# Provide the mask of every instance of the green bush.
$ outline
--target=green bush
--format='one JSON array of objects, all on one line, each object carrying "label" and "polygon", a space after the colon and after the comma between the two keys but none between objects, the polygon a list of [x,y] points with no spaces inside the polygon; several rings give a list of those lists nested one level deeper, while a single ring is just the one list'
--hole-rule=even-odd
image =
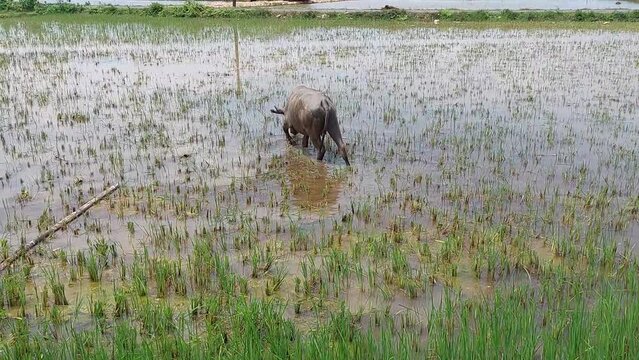
[{"label": "green bush", "polygon": [[82,6],[77,4],[67,3],[58,3],[58,4],[47,6],[41,7],[38,12],[43,13],[49,14],[70,13],[68,14],[78,13],[82,11]]},{"label": "green bush", "polygon": [[477,21],[485,21],[490,19],[490,15],[487,11],[483,10],[481,10],[476,12],[472,18]]},{"label": "green bush", "polygon": [[438,14],[438,18],[442,20],[448,20],[452,18],[452,12],[449,10],[440,10]]},{"label": "green bush", "polygon": [[203,17],[206,7],[191,0],[189,0],[182,6],[175,8],[175,11],[173,11],[173,15],[179,17]]},{"label": "green bush", "polygon": [[614,20],[619,21],[628,21],[628,14],[624,12],[614,12],[613,15]]},{"label": "green bush", "polygon": [[105,6],[100,9],[102,9],[101,13],[106,14],[117,14],[120,12],[118,8],[113,5],[109,4],[110,5],[105,5]]},{"label": "green bush", "polygon": [[146,13],[149,15],[153,16],[157,16],[164,10],[164,6],[158,3],[153,2],[150,6],[146,8]]},{"label": "green bush", "polygon": [[577,10],[574,15],[575,20],[578,21],[593,21],[597,20],[597,16],[594,12],[590,11],[585,12],[580,10]]},{"label": "green bush", "polygon": [[505,19],[510,20],[515,20],[517,19],[517,15],[514,11],[510,10],[504,10],[501,12],[501,16]]},{"label": "green bush", "polygon": [[23,11],[31,11],[35,10],[36,5],[38,4],[38,0],[19,0],[20,9]]}]

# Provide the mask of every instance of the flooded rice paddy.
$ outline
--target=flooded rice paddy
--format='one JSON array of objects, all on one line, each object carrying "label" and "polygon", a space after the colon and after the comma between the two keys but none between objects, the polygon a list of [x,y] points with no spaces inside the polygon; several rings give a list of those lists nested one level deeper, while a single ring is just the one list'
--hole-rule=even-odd
[{"label": "flooded rice paddy", "polygon": [[[294,27],[283,31],[243,24],[184,29],[133,22],[92,24],[46,21],[34,25],[15,21],[0,24],[0,199],[1,253],[3,258],[111,184],[120,183],[122,188],[48,241],[1,280],[6,332],[15,318],[26,318],[34,328],[41,319],[73,324],[74,329],[93,328],[95,319],[112,319],[156,309],[197,314],[204,294],[232,294],[284,303],[284,315],[303,333],[326,321],[342,305],[375,325],[381,312],[424,337],[430,313],[449,298],[490,302],[495,289],[527,285],[533,291],[548,291],[549,272],[596,279],[617,277],[636,259],[639,211],[638,146],[639,38],[633,33],[592,30],[517,30],[444,28]],[[283,105],[290,89],[300,83],[326,91],[334,99],[353,167],[346,167],[330,141],[324,163],[315,161],[315,149],[288,146],[279,121],[268,109]]]}]

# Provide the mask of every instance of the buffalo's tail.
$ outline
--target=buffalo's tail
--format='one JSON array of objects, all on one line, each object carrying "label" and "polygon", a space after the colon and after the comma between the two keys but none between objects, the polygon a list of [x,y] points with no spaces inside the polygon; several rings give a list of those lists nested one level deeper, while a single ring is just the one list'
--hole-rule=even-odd
[{"label": "buffalo's tail", "polygon": [[285,114],[284,110],[281,109],[275,106],[274,108],[270,110],[272,113],[276,114],[283,115]]},{"label": "buffalo's tail", "polygon": [[325,136],[327,132],[330,118],[331,110],[330,112],[331,107],[327,104],[324,102],[322,102],[325,114],[324,125],[323,129],[320,136],[320,141],[323,145],[325,137]]}]

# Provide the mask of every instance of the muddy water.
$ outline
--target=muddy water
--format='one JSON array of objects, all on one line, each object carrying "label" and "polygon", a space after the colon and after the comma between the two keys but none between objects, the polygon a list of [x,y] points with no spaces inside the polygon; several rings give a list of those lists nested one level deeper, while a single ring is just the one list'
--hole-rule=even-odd
[{"label": "muddy water", "polygon": [[[407,273],[427,272],[434,282],[412,299],[402,290],[390,288],[390,299],[370,286],[361,292],[352,277],[339,295],[353,310],[392,305],[392,311],[425,307],[441,298],[443,286],[460,290],[465,297],[490,294],[494,286],[510,282],[534,282],[534,275],[520,269],[488,279],[473,274],[473,259],[479,257],[469,244],[472,233],[503,225],[525,240],[507,255],[514,257],[523,246],[544,262],[558,262],[549,243],[575,233],[580,247],[593,223],[598,225],[597,246],[616,243],[620,255],[625,245],[636,253],[639,184],[637,102],[639,94],[639,38],[634,34],[602,31],[518,30],[327,28],[295,28],[273,35],[268,28],[239,28],[239,50],[235,52],[232,28],[215,27],[185,32],[139,24],[89,25],[43,23],[39,32],[19,24],[0,25],[0,128],[2,132],[0,155],[0,232],[13,249],[112,183],[121,182],[124,188],[49,241],[44,249],[62,249],[72,254],[99,238],[116,244],[128,262],[134,250],[146,247],[152,255],[172,257],[190,254],[189,239],[179,249],[157,241],[151,229],[170,225],[192,234],[203,228],[223,228],[233,269],[248,278],[247,251],[234,251],[232,244],[238,233],[256,231],[260,246],[271,240],[282,245],[276,263],[289,269],[281,297],[289,296],[307,249],[287,253],[291,239],[304,233],[312,246],[338,248],[349,255],[358,247],[372,249],[379,234],[410,232],[410,225],[421,225],[430,235],[417,240],[399,240],[399,249],[409,258]],[[282,105],[290,89],[300,83],[327,91],[337,104],[342,130],[352,156],[353,169],[348,171],[330,143],[325,163],[314,162],[315,150],[287,146],[279,120],[267,110]],[[455,257],[456,275],[428,262],[417,249],[427,243],[434,259],[440,259],[454,216],[464,224],[462,253]],[[45,267],[58,264],[45,253],[36,260]],[[251,285],[262,295],[265,277]],[[378,260],[381,275],[387,260]],[[376,262],[370,259],[360,263],[370,267]]]}]

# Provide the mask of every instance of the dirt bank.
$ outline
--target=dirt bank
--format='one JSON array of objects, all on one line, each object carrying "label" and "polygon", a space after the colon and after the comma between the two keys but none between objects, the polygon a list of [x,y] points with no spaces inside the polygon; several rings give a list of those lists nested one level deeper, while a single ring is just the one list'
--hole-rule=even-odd
[{"label": "dirt bank", "polygon": [[[335,2],[340,0],[314,0],[306,2],[300,1],[273,0],[272,0],[264,0],[260,1],[237,1],[237,7],[254,7],[277,6],[288,5],[305,4],[320,3]],[[212,7],[232,7],[232,1],[212,1],[205,4]]]}]

